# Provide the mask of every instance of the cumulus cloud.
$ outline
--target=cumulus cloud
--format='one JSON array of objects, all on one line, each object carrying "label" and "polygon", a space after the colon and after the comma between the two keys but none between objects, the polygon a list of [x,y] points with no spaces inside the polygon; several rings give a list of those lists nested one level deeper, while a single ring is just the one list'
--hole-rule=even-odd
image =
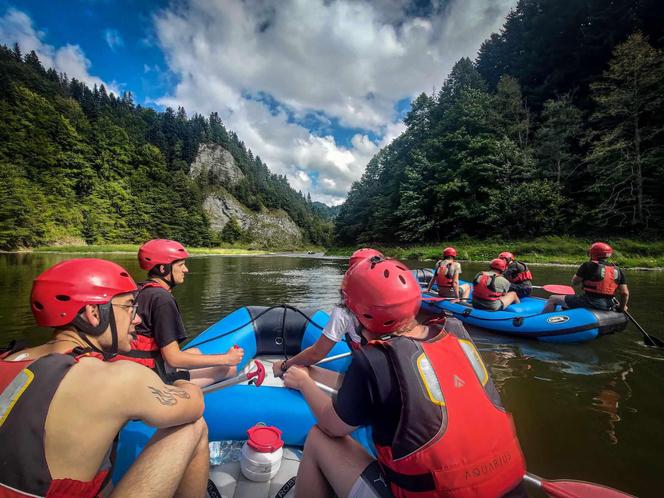
[{"label": "cumulus cloud", "polygon": [[119,32],[114,29],[108,28],[104,30],[104,38],[111,50],[114,51],[118,47],[124,47],[124,41]]},{"label": "cumulus cloud", "polygon": [[[277,3],[263,0],[192,0],[175,3],[155,15],[155,33],[170,68],[180,80],[172,93],[158,101],[164,105],[181,105],[190,110],[205,113],[218,110],[228,126],[277,173],[285,174],[296,189],[311,192],[313,198],[328,203],[341,203],[353,180],[358,180],[371,156],[403,131],[404,126],[395,112],[395,102],[438,87],[456,60],[464,56],[473,57],[483,40],[500,26],[515,0],[459,0],[420,2],[401,0],[352,1],[348,0],[284,0]],[[362,131],[353,137],[349,146],[339,145],[331,134],[317,134],[310,132],[304,121],[313,116],[321,121],[332,120],[339,126]],[[260,95],[269,95],[270,101],[261,100]],[[380,140],[372,141],[368,136],[378,136]]]},{"label": "cumulus cloud", "polygon": [[44,34],[33,26],[32,19],[22,11],[11,8],[0,19],[0,43],[10,46],[17,42],[25,54],[34,50],[46,68],[53,68],[59,72],[65,73],[71,78],[75,78],[91,86],[104,84],[109,91],[120,94],[117,84],[105,82],[100,78],[89,73],[91,63],[79,46],[69,44],[56,48],[43,42]]}]

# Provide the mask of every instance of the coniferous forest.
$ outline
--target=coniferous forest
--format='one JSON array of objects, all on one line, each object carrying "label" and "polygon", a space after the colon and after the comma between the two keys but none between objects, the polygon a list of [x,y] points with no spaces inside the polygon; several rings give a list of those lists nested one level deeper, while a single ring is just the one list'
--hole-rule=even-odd
[{"label": "coniferous forest", "polygon": [[17,45],[12,48],[0,46],[0,219],[0,250],[49,244],[84,241],[89,244],[139,242],[155,237],[173,238],[191,246],[208,246],[220,243],[224,235],[212,231],[201,205],[207,188],[214,188],[214,179],[193,180],[187,175],[201,143],[219,144],[231,153],[245,177],[229,189],[237,199],[252,210],[283,209],[302,230],[305,242],[324,245],[330,240],[331,224],[309,198],[293,190],[284,176],[272,174],[259,157],[255,157],[235,133],[226,129],[218,115],[188,117],[183,108],[161,112],[135,105],[129,92],[119,97],[100,87],[90,88],[80,81],[44,68],[34,52],[23,54]]},{"label": "coniferous forest", "polygon": [[462,235],[522,239],[543,235],[614,236],[661,237],[664,230],[664,197],[660,194],[664,176],[664,10],[658,0],[520,0],[500,30],[483,43],[474,62],[466,58],[458,60],[438,91],[417,97],[405,119],[406,131],[372,158],[360,181],[355,182],[335,221],[335,238],[339,244],[360,244],[370,242],[429,242],[453,239]]}]

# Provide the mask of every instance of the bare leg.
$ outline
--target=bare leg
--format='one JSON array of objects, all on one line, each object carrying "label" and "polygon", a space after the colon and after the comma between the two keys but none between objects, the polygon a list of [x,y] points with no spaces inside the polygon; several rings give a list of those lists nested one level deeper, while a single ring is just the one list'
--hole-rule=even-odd
[{"label": "bare leg", "polygon": [[348,436],[340,438],[331,438],[321,431],[318,426],[314,426],[309,432],[305,444],[303,457],[297,474],[296,498],[314,498],[330,496],[332,491],[339,497],[347,497],[354,484],[364,470],[373,460],[361,445]]},{"label": "bare leg", "polygon": [[520,299],[519,299],[517,294],[513,291],[511,291],[499,298],[503,305],[503,309],[507,308],[510,304],[515,303],[520,303]]},{"label": "bare leg", "polygon": [[[208,367],[192,369],[189,370],[190,376],[190,381],[200,387],[205,387],[220,381],[226,378],[237,375],[237,368],[234,366],[215,366],[213,367]],[[189,348],[185,352],[195,354],[204,354],[197,348]]]},{"label": "bare leg", "polygon": [[461,298],[464,299],[468,299],[470,295],[471,290],[471,286],[467,284],[462,284],[460,287],[461,294]]},{"label": "bare leg", "polygon": [[[111,494],[112,498],[157,498],[167,496],[174,496],[176,492],[182,492],[179,496],[195,498],[204,498],[208,472],[202,477],[201,449],[202,439],[207,443],[207,426],[202,418],[193,423],[157,431],[129,470],[117,485]],[[196,466],[193,473],[203,482],[195,483],[186,475],[192,462]],[[187,490],[181,489],[183,482],[187,482],[192,487]]]},{"label": "bare leg", "polygon": [[178,487],[174,496],[178,498],[200,498],[205,497],[207,489],[207,483],[209,475],[209,457],[208,434],[207,424],[205,425],[203,433],[199,439],[199,443]]},{"label": "bare leg", "polygon": [[565,307],[565,295],[551,295],[548,299],[543,309],[542,313],[549,313],[554,311],[557,305]]},{"label": "bare leg", "polygon": [[190,381],[200,387],[205,387],[220,381],[226,378],[237,375],[237,370],[236,366],[217,366],[215,367],[208,367],[193,369],[189,369],[190,377]]}]

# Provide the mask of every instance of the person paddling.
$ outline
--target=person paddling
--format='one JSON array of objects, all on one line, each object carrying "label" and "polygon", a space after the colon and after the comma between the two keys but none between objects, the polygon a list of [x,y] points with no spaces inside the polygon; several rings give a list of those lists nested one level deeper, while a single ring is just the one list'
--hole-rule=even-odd
[{"label": "person paddling", "polygon": [[503,276],[503,272],[507,269],[507,264],[504,259],[497,258],[490,261],[490,271],[479,272],[473,280],[473,285],[472,306],[478,309],[493,311],[498,311],[503,310],[513,303],[519,303],[520,301],[516,292],[510,290],[510,282]]},{"label": "person paddling", "polygon": [[510,282],[510,291],[516,292],[519,298],[528,297],[532,292],[532,274],[525,262],[515,260],[514,256],[511,252],[505,251],[500,253],[498,257],[507,263],[507,267],[502,276]]},{"label": "person paddling", "polygon": [[153,239],[139,247],[138,258],[140,267],[148,272],[148,279],[140,284],[140,291],[137,296],[138,312],[142,319],[136,328],[137,338],[132,344],[132,350],[126,357],[154,369],[166,383],[181,378],[191,381],[202,387],[209,385],[230,376],[236,375],[236,365],[241,362],[244,352],[242,348],[233,347],[224,354],[203,355],[197,347],[182,351],[179,344],[186,339],[187,335],[177,303],[171,291],[175,286],[183,284],[187,273],[186,258],[190,257],[183,245],[176,241],[164,239]]},{"label": "person paddling", "polygon": [[448,298],[467,299],[470,293],[470,286],[466,284],[462,285],[459,284],[459,277],[462,272],[461,265],[456,261],[457,253],[456,249],[452,247],[445,247],[442,253],[443,259],[437,262],[435,266],[434,273],[427,287],[426,292],[429,293],[434,283],[438,285],[438,296]]},{"label": "person paddling", "polygon": [[[342,295],[341,302],[332,309],[329,319],[320,336],[316,342],[293,357],[283,361],[273,363],[273,372],[276,377],[281,377],[288,368],[293,365],[307,366],[313,365],[327,356],[337,342],[345,340],[352,349],[360,348],[362,342],[361,325],[345,305]],[[368,248],[362,248],[355,251],[350,257],[348,271],[356,264],[364,259],[377,256],[382,257],[382,253],[374,249]]]},{"label": "person paddling", "polygon": [[32,312],[39,326],[53,328],[52,339],[39,346],[19,351],[7,351],[0,358],[0,497],[46,496],[51,497],[97,497],[109,480],[112,470],[110,457],[118,433],[128,420],[139,419],[158,430],[124,477],[116,485],[110,496],[157,496],[172,496],[176,494],[204,498],[208,474],[208,452],[207,429],[202,416],[204,406],[201,388],[181,380],[167,386],[149,369],[128,361],[107,362],[118,354],[130,350],[130,334],[140,322],[134,299],[137,286],[126,270],[115,263],[98,259],[74,259],[59,263],[42,273],[34,281],[30,301]]},{"label": "person paddling", "polygon": [[566,309],[584,307],[607,311],[615,308],[614,296],[617,290],[620,298],[617,308],[620,312],[628,311],[627,305],[629,298],[629,290],[624,272],[617,265],[607,262],[613,252],[611,246],[602,242],[596,242],[591,245],[588,253],[590,260],[580,265],[572,280],[572,286],[581,285],[584,292],[582,295],[553,295],[548,298],[542,313],[553,312],[558,305]]},{"label": "person paddling", "polygon": [[[420,325],[415,320],[421,301],[419,284],[408,268],[400,261],[371,258],[360,262],[345,275],[342,285],[348,307],[362,325],[368,344],[355,352],[336,398],[332,400],[318,388],[304,368],[290,367],[284,375],[285,386],[301,391],[318,422],[308,434],[297,478],[296,497],[314,497],[329,496],[374,498],[391,496],[421,498],[526,497],[522,482],[525,464],[511,418],[504,410],[495,387],[470,337],[458,320],[450,319],[446,323],[435,321]],[[348,435],[363,424],[371,427],[377,454],[377,461]]]}]

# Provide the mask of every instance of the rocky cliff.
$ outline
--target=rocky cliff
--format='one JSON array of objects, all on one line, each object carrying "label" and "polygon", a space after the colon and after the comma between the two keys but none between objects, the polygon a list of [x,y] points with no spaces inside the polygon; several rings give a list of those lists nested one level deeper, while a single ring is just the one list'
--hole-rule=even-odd
[{"label": "rocky cliff", "polygon": [[266,246],[287,246],[298,245],[303,242],[303,235],[301,230],[284,210],[263,210],[259,212],[252,211],[236,199],[228,190],[243,179],[244,175],[229,152],[219,145],[201,144],[196,157],[191,166],[189,175],[203,185],[207,193],[204,200],[203,207],[209,218],[212,230],[220,234],[231,218],[236,219],[244,234],[245,239]]}]

